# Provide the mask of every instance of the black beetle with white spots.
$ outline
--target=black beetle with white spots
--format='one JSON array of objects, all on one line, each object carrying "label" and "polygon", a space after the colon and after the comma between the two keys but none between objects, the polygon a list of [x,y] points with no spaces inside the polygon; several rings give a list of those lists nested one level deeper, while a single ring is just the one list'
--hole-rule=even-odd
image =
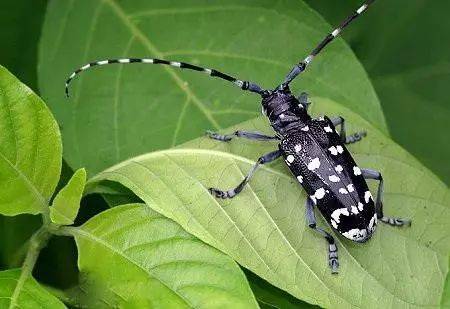
[{"label": "black beetle with white spots", "polygon": [[[411,220],[387,217],[383,213],[383,179],[380,172],[358,167],[345,145],[359,141],[365,136],[366,132],[360,132],[349,135],[346,134],[344,118],[340,117],[329,118],[325,116],[314,119],[308,113],[308,96],[305,92],[296,98],[289,89],[290,82],[306,69],[323,48],[339,35],[344,28],[366,10],[375,0],[368,0],[321,41],[313,51],[302,61],[295,65],[281,84],[272,90],[265,90],[255,83],[241,80],[216,70],[201,67],[188,63],[149,58],[133,58],[101,60],[84,65],[73,73],[66,82],[66,94],[69,95],[68,86],[71,80],[79,73],[91,67],[117,63],[122,64],[136,63],[169,65],[178,68],[198,71],[233,83],[243,90],[259,94],[262,98],[262,108],[276,134],[269,136],[256,132],[238,131],[225,135],[208,131],[207,135],[215,140],[227,142],[236,137],[262,141],[279,141],[278,150],[262,155],[240,184],[228,191],[210,187],[209,192],[218,198],[234,198],[242,191],[259,166],[283,157],[288,167],[309,196],[306,201],[306,217],[309,227],[324,237],[328,243],[328,262],[332,273],[337,273],[339,265],[336,243],[332,235],[316,225],[314,210],[316,206],[333,229],[346,238],[356,242],[364,242],[371,238],[379,221],[395,226],[411,225]],[[366,182],[367,178],[377,180],[379,183],[375,202]]]}]

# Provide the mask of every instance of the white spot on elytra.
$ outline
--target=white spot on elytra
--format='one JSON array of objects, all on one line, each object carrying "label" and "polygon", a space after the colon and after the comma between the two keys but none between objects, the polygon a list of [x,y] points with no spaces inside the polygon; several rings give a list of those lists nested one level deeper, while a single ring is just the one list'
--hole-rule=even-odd
[{"label": "white spot on elytra", "polygon": [[334,228],[337,229],[338,229],[338,225],[334,219],[331,219],[331,223]]},{"label": "white spot on elytra", "polygon": [[337,165],[335,168],[335,170],[339,173],[340,173],[344,170],[343,169],[341,165]]},{"label": "white spot on elytra", "polygon": [[358,207],[359,211],[362,211],[364,207],[364,205],[360,202],[358,202]]},{"label": "white spot on elytra", "polygon": [[367,230],[365,229],[359,229],[355,228],[357,229],[352,229],[346,232],[342,233],[346,238],[357,241],[360,241],[365,239],[367,235]]},{"label": "white spot on elytra", "polygon": [[279,116],[282,120],[283,118],[284,120],[285,116],[284,114],[280,114]]},{"label": "white spot on elytra", "polygon": [[288,155],[286,159],[286,162],[289,166],[294,160],[294,156],[292,155]]},{"label": "white spot on elytra", "polygon": [[332,155],[337,155],[338,153],[338,152],[335,146],[331,146],[328,150],[330,151]]},{"label": "white spot on elytra", "polygon": [[324,188],[320,188],[316,190],[314,195],[317,200],[318,198],[318,200],[323,198],[325,196],[325,192]]},{"label": "white spot on elytra", "polygon": [[340,188],[339,191],[339,193],[344,194],[348,194],[348,191],[344,188]]},{"label": "white spot on elytra", "polygon": [[361,175],[361,171],[359,167],[355,166],[354,165],[353,170],[355,176]]},{"label": "white spot on elytra", "polygon": [[327,127],[324,127],[325,132],[327,132],[331,133],[332,132],[332,128],[331,130],[330,126],[325,126]]},{"label": "white spot on elytra", "polygon": [[297,175],[297,180],[301,183],[303,183],[303,176],[299,175],[298,177]]},{"label": "white spot on elytra", "polygon": [[354,191],[354,187],[353,184],[349,184],[348,186],[347,184],[347,188],[348,192],[353,192]]},{"label": "white spot on elytra", "polygon": [[369,223],[368,229],[372,232],[375,230],[375,226],[377,225],[377,216],[375,213],[374,215],[371,219]]},{"label": "white spot on elytra", "polygon": [[298,144],[294,146],[294,149],[296,153],[300,152],[301,150],[302,149],[300,144]]},{"label": "white spot on elytra", "polygon": [[359,212],[357,207],[352,205],[351,208],[351,212],[354,214],[358,214]]},{"label": "white spot on elytra", "polygon": [[307,132],[305,131],[309,131],[309,126],[304,126],[306,127],[301,128],[301,130]]},{"label": "white spot on elytra", "polygon": [[319,168],[320,166],[320,162],[319,158],[314,158],[307,166],[308,169],[312,171]]},{"label": "white spot on elytra", "polygon": [[341,145],[337,145],[336,148],[338,153],[340,153],[340,154],[344,152],[342,151],[344,151],[342,146]]},{"label": "white spot on elytra", "polygon": [[341,214],[347,216],[349,216],[349,212],[348,212],[347,208],[340,208],[335,210],[334,210],[332,214],[331,215],[332,219],[334,219],[338,224],[340,221],[340,216]]},{"label": "white spot on elytra", "polygon": [[330,177],[329,175],[329,180],[332,182],[339,182],[340,180],[340,178],[339,177],[335,175],[331,175]]},{"label": "white spot on elytra", "polygon": [[372,195],[370,191],[366,191],[364,197],[366,203],[370,202],[369,201],[372,197]]}]

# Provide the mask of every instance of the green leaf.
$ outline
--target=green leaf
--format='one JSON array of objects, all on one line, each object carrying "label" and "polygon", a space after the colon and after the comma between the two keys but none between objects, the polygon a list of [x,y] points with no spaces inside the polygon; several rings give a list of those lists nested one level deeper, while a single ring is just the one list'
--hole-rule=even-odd
[{"label": "green leaf", "polygon": [[82,195],[86,181],[86,173],[85,169],[78,169],[74,174],[65,187],[60,190],[56,196],[50,209],[50,217],[52,222],[59,225],[69,225],[73,224],[78,212]]},{"label": "green leaf", "polygon": [[[13,269],[0,272],[0,308],[66,308],[65,305],[42,287],[31,276],[23,282],[19,280],[21,272],[21,269]],[[19,294],[14,294],[14,291],[17,284],[23,284]]]},{"label": "green leaf", "polygon": [[[314,99],[313,111],[329,111],[331,115],[341,114],[345,119],[350,132],[365,128],[369,136],[350,148],[360,166],[380,170],[385,178],[385,215],[413,218],[412,228],[397,228],[381,225],[369,243],[359,244],[337,237],[341,265],[339,275],[333,276],[328,268],[325,241],[306,227],[304,212],[305,195],[281,159],[275,166],[261,168],[243,192],[233,200],[217,200],[206,191],[208,187],[228,188],[238,184],[260,155],[276,149],[276,144],[241,140],[225,143],[203,139],[196,140],[183,148],[156,152],[130,159],[111,168],[94,177],[88,184],[92,190],[96,183],[105,180],[116,181],[131,189],[153,209],[177,222],[190,233],[233,257],[236,261],[272,284],[305,301],[325,307],[407,307],[411,305],[438,306],[448,266],[447,256],[450,249],[450,232],[447,226],[450,219],[450,196],[448,188],[408,153],[357,115],[328,100]],[[268,131],[267,121],[262,118],[240,125],[241,129]],[[320,216],[318,225],[327,226]]]},{"label": "green leaf", "polygon": [[58,181],[61,169],[61,157],[62,153],[60,133],[56,122],[48,109],[42,100],[4,68],[0,66],[0,122],[1,126],[0,143],[0,213],[6,215],[15,215],[25,213],[35,214],[47,211],[48,201],[54,191]]},{"label": "green leaf", "polygon": [[79,250],[79,269],[91,283],[87,286],[89,299],[88,306],[97,308],[106,306],[110,307],[173,308],[256,308],[257,304],[242,271],[228,256],[209,246],[187,233],[176,223],[158,214],[141,204],[130,204],[113,208],[102,213],[91,219],[81,227],[71,229]]},{"label": "green leaf", "polygon": [[[449,185],[450,181],[450,166],[447,161],[450,156],[450,146],[447,135],[450,112],[448,105],[448,86],[450,82],[450,40],[441,39],[446,36],[446,29],[450,29],[450,20],[447,16],[450,9],[450,2],[446,1],[435,2],[415,1],[386,1],[377,4],[343,34],[367,70],[379,97],[393,138],[409,150],[428,166]],[[361,4],[361,0],[339,1],[324,1],[308,0],[307,2],[321,13],[333,24],[339,23],[343,17]]]},{"label": "green leaf", "polygon": [[[127,57],[153,57],[187,61],[222,70],[243,79],[251,79],[267,88],[274,88],[301,58],[306,56],[332,28],[302,1],[275,1],[267,0],[246,2],[235,0],[221,2],[185,0],[140,2],[108,0],[86,0],[82,1],[53,1],[49,3],[40,46],[39,73],[40,90],[63,128],[65,158],[72,168],[86,167],[89,173],[95,173],[124,159],[153,150],[168,148],[202,135],[206,129],[224,128],[257,116],[260,110],[259,98],[220,80],[213,80],[197,72],[186,72],[168,67],[139,65],[102,67],[80,75],[73,83],[71,100],[64,97],[64,82],[73,70],[90,61],[106,58]],[[293,91],[300,94],[300,89],[341,102],[361,115],[383,131],[387,131],[378,100],[364,70],[344,41],[337,39],[315,62],[307,72],[293,86]]]}]

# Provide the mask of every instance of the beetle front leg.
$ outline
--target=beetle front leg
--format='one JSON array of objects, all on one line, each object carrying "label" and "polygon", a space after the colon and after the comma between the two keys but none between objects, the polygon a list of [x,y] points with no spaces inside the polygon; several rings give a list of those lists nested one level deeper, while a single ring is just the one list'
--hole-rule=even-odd
[{"label": "beetle front leg", "polygon": [[337,250],[337,246],[336,245],[333,237],[328,233],[322,229],[316,226],[316,221],[314,211],[314,205],[312,200],[308,197],[306,201],[306,217],[308,224],[308,226],[323,236],[328,242],[328,259],[329,265],[331,269],[332,274],[337,274],[339,265]]},{"label": "beetle front leg", "polygon": [[206,135],[210,138],[220,141],[222,141],[227,142],[231,140],[235,137],[239,137],[244,138],[251,140],[265,141],[278,140],[280,139],[276,136],[270,136],[257,132],[250,132],[246,131],[238,130],[230,134],[220,134],[216,132],[211,131],[207,130],[209,131],[206,131]]},{"label": "beetle front leg", "polygon": [[311,104],[311,103],[308,99],[308,94],[306,92],[302,92],[297,99],[303,106],[307,111],[308,109]]},{"label": "beetle front leg", "polygon": [[391,217],[387,217],[383,215],[383,178],[380,172],[374,170],[366,169],[361,169],[362,174],[365,179],[371,179],[378,180],[379,182],[375,204],[377,216],[378,219],[387,224],[394,226],[404,226],[402,225],[411,226],[411,220],[409,219],[395,218]]},{"label": "beetle front leg", "polygon": [[331,119],[332,122],[335,127],[339,125],[340,125],[340,132],[339,134],[343,143],[345,144],[349,144],[357,142],[367,135],[368,134],[364,131],[354,133],[347,137],[346,134],[345,124],[345,120],[343,117],[339,116]]},{"label": "beetle front leg", "polygon": [[224,191],[214,188],[209,188],[209,192],[216,197],[224,199],[228,198],[232,198],[239,194],[252,177],[254,173],[260,165],[269,163],[279,158],[282,154],[280,150],[276,150],[260,157],[256,163],[249,172],[240,184],[236,187],[232,189]]}]

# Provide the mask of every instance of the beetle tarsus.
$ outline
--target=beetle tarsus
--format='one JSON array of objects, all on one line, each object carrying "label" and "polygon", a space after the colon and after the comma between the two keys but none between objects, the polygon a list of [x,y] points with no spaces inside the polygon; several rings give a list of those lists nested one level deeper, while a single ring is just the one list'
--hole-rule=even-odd
[{"label": "beetle tarsus", "polygon": [[362,138],[367,136],[367,132],[365,131],[361,131],[352,134],[346,137],[345,144],[350,144],[355,143],[361,140]]},{"label": "beetle tarsus", "polygon": [[384,223],[393,226],[399,227],[404,226],[409,227],[412,225],[412,221],[409,219],[400,218],[394,217],[389,217],[383,216],[379,219]]}]

